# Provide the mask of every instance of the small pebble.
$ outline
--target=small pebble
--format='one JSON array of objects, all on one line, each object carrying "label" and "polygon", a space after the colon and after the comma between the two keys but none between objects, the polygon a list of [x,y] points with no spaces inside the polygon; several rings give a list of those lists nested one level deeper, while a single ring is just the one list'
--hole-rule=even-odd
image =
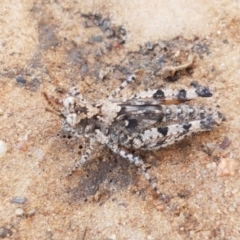
[{"label": "small pebble", "polygon": [[15,215],[19,217],[23,216],[24,212],[22,208],[17,208],[15,211]]},{"label": "small pebble", "polygon": [[24,197],[14,197],[11,202],[13,203],[24,204],[25,203],[27,199]]},{"label": "small pebble", "polygon": [[0,157],[3,157],[7,151],[7,145],[4,141],[0,140]]},{"label": "small pebble", "polygon": [[31,217],[35,215],[36,214],[36,210],[34,209],[31,210],[26,213],[27,218],[28,217]]}]

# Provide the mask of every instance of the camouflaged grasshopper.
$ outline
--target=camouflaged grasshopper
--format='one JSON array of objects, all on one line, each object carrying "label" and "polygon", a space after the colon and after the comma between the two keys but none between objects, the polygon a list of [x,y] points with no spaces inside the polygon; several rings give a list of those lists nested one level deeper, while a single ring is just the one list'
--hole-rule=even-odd
[{"label": "camouflaged grasshopper", "polygon": [[[114,153],[120,156],[141,168],[143,174],[150,184],[161,200],[166,202],[168,199],[166,195],[160,192],[157,186],[153,181],[143,160],[139,157],[132,154],[131,150],[137,149],[148,150],[155,150],[163,148],[179,141],[194,133],[212,130],[216,125],[220,125],[225,118],[218,110],[201,106],[191,105],[186,104],[186,102],[199,97],[211,97],[212,94],[207,87],[203,87],[194,81],[189,89],[169,90],[160,89],[144,91],[134,95],[127,99],[115,99],[116,96],[130,83],[136,78],[135,74],[130,76],[106,99],[96,103],[91,103],[85,100],[81,93],[74,87],[67,93],[66,97],[62,102],[62,109],[56,111],[61,118],[63,129],[69,134],[78,138],[83,137],[89,140],[89,144],[87,148],[75,165],[70,174],[78,168],[88,160],[95,145],[100,144],[107,146]],[[45,94],[46,98],[51,105],[53,105],[47,95]]]}]

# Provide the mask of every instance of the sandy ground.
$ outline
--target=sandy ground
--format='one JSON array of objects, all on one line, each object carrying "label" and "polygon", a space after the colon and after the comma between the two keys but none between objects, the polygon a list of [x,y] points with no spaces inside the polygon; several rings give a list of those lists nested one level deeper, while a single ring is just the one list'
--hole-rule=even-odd
[{"label": "sandy ground", "polygon": [[[21,0],[12,1],[2,0],[0,11],[0,94],[1,98],[0,111],[0,139],[7,144],[7,152],[1,157],[0,184],[0,237],[7,239],[137,239],[223,239],[227,240],[240,239],[240,184],[238,164],[239,159],[240,47],[240,1],[207,1],[203,0],[195,1],[186,0],[176,1],[151,0],[129,1],[122,0],[119,5],[113,1],[53,1],[41,1]],[[65,177],[79,156],[79,145],[85,145],[79,140],[66,140],[59,136],[61,129],[58,116],[45,111],[47,104],[42,96],[42,92],[55,97],[61,96],[61,89],[67,89],[74,84],[78,86],[83,94],[90,100],[102,99],[118,86],[136,65],[143,63],[145,70],[156,67],[149,58],[159,54],[148,54],[142,59],[139,53],[139,47],[147,42],[159,43],[160,38],[171,52],[169,62],[179,55],[186,61],[188,55],[194,52],[195,58],[192,68],[183,74],[177,75],[175,81],[165,81],[160,78],[141,79],[123,93],[128,95],[146,88],[161,86],[174,88],[188,86],[192,78],[209,87],[214,93],[213,98],[202,101],[214,106],[219,105],[228,120],[213,132],[198,135],[168,148],[154,152],[138,152],[151,167],[150,171],[160,189],[170,197],[170,202],[166,205],[160,202],[146,181],[134,166],[100,146],[92,155],[92,160],[70,178]],[[126,31],[126,43],[122,46],[118,41],[101,40],[97,37],[103,33],[89,21],[85,26],[81,13],[101,13],[103,17],[108,17],[115,26],[123,26]],[[100,70],[107,71],[113,66],[116,70],[113,77],[99,77]],[[112,49],[105,52],[101,52],[103,41],[108,41]]]}]

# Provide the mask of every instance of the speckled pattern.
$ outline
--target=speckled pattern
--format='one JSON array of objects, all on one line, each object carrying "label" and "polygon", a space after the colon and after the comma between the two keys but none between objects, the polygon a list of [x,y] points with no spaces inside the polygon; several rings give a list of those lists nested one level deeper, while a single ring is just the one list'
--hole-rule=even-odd
[{"label": "speckled pattern", "polygon": [[[0,183],[0,236],[10,235],[7,239],[161,239],[240,239],[240,229],[238,224],[240,211],[240,185],[238,164],[231,164],[230,174],[219,174],[219,164],[223,169],[230,161],[239,162],[239,136],[240,48],[239,1],[167,1],[145,0],[121,1],[120,5],[112,1],[64,1],[45,1],[41,3],[24,0],[13,1],[1,0],[0,19],[1,38],[0,91],[1,99],[0,110],[1,130],[0,139],[7,144],[7,153],[1,158]],[[42,95],[43,91],[58,99],[64,90],[76,84],[80,90],[89,100],[106,98],[123,80],[126,75],[139,66],[144,70],[142,78],[123,93],[123,97],[151,88],[162,86],[176,88],[188,86],[193,79],[205,86],[209,86],[214,95],[208,103],[211,106],[219,105],[228,119],[216,131],[195,136],[171,147],[154,152],[137,152],[151,167],[151,175],[156,177],[159,188],[171,196],[170,210],[159,202],[149,186],[141,177],[136,168],[121,158],[100,147],[93,153],[92,160],[71,177],[66,177],[85,144],[74,139],[63,138],[58,117],[46,111],[47,105]],[[98,12],[109,18],[113,27],[123,26],[126,31],[125,43],[108,37],[109,42],[100,37],[103,30],[86,25],[80,13]],[[186,63],[188,54],[193,52],[196,56],[192,67],[165,81],[157,73],[156,58],[161,66]],[[167,50],[160,59],[158,50],[151,51],[152,46],[157,43]],[[25,199],[24,203],[17,203],[13,199]],[[229,144],[224,148],[227,137]]]}]

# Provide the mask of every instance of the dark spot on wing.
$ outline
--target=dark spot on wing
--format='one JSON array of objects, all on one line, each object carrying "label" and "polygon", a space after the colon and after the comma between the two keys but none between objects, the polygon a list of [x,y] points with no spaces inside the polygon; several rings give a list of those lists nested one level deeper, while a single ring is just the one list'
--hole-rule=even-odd
[{"label": "dark spot on wing", "polygon": [[191,129],[192,124],[188,123],[185,123],[182,125],[185,130],[188,131],[189,131],[190,127]]},{"label": "dark spot on wing", "polygon": [[153,95],[153,99],[164,99],[165,97],[164,92],[160,89],[158,89]]},{"label": "dark spot on wing", "polygon": [[181,89],[178,94],[177,97],[177,98],[181,100],[185,100],[186,98],[186,90],[182,89]]},{"label": "dark spot on wing", "polygon": [[161,127],[157,128],[158,132],[162,134],[164,136],[166,136],[168,132],[168,127]]},{"label": "dark spot on wing", "polygon": [[138,121],[135,119],[131,119],[127,120],[128,122],[128,123],[126,127],[127,128],[134,128],[138,126]]}]

